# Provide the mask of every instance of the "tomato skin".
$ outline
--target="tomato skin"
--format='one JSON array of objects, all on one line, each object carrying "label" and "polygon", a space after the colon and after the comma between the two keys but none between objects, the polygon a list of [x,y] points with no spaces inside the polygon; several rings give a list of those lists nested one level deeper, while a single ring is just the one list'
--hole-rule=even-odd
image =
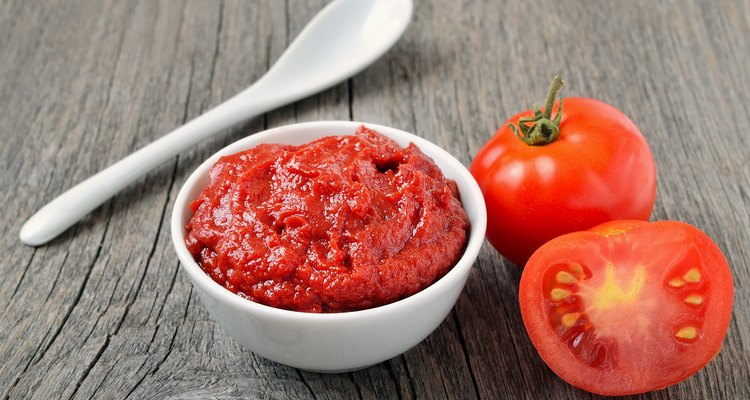
[{"label": "tomato skin", "polygon": [[[477,181],[485,197],[488,215],[487,239],[501,254],[519,266],[523,266],[533,251],[549,240],[563,234],[587,229],[610,220],[623,219],[649,220],[654,203],[656,190],[656,170],[651,150],[638,128],[619,110],[601,101],[585,98],[564,98],[559,139],[546,145],[531,146],[518,139],[508,125],[533,114],[530,110],[520,113],[509,119],[477,154],[470,166],[470,171]],[[553,107],[553,116],[557,113],[559,101]]]},{"label": "tomato skin", "polygon": [[[532,255],[523,271],[519,289],[519,297],[522,317],[531,341],[546,364],[562,379],[579,388],[601,395],[618,395],[637,394],[666,387],[688,378],[704,367],[720,350],[730,322],[733,297],[733,283],[730,269],[720,249],[706,234],[689,224],[673,221],[648,222],[629,220],[607,222],[587,231],[566,234],[547,243]],[[618,275],[611,280],[627,289],[628,281],[641,283],[630,305],[614,303],[612,315],[604,320],[610,325],[606,334],[591,315],[588,324],[578,326],[596,333],[587,335],[608,347],[608,363],[601,366],[585,361],[565,340],[565,329],[573,329],[554,322],[555,304],[551,300],[549,276],[554,267],[567,264],[587,265],[588,270],[582,284],[603,277],[603,269],[612,268]],[[582,316],[597,304],[583,299],[585,291],[576,291],[570,286]],[[676,339],[682,326],[697,325],[696,337],[689,340]],[[694,293],[700,293],[698,305],[688,303]],[[641,281],[632,278],[642,266]],[[700,270],[699,274],[690,275],[691,269]],[[636,337],[636,344],[628,343]],[[604,296],[608,301],[613,296]]]}]

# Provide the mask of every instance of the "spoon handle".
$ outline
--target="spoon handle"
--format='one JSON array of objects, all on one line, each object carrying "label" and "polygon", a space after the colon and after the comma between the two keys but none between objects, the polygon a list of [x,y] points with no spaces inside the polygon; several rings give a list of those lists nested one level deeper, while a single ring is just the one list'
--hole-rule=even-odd
[{"label": "spoon handle", "polygon": [[94,209],[113,196],[130,183],[153,169],[160,164],[217,132],[274,108],[279,102],[260,96],[256,96],[252,86],[221,104],[87,179],[57,197],[32,216],[21,229],[20,238],[26,244],[36,246],[46,243],[67,229]]}]

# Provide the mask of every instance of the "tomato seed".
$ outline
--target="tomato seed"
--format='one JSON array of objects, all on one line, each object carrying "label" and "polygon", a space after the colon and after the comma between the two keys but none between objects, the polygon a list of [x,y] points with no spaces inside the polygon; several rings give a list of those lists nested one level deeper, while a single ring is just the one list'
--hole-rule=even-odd
[{"label": "tomato seed", "polygon": [[553,301],[559,301],[564,299],[571,295],[571,292],[568,290],[557,288],[555,288],[551,290],[550,296]]},{"label": "tomato seed", "polygon": [[585,275],[584,272],[583,268],[580,264],[576,263],[571,263],[570,265],[570,269],[576,274],[582,277]]},{"label": "tomato seed", "polygon": [[689,294],[684,300],[684,302],[689,304],[696,305],[701,305],[703,302],[703,296],[702,296],[698,294]]},{"label": "tomato seed", "polygon": [[686,280],[684,281],[691,283],[695,283],[700,282],[701,278],[701,274],[699,270],[696,268],[692,268],[682,277]]},{"label": "tomato seed", "polygon": [[580,317],[580,313],[576,312],[574,313],[569,313],[562,316],[561,319],[562,324],[566,326],[567,327],[571,327],[577,322]]},{"label": "tomato seed", "polygon": [[577,283],[578,279],[568,272],[564,271],[561,271],[556,274],[556,281],[562,284],[572,284]]},{"label": "tomato seed", "polygon": [[686,340],[694,339],[697,335],[697,330],[695,327],[691,326],[687,326],[682,328],[675,334],[675,337],[682,339],[688,339]]},{"label": "tomato seed", "polygon": [[680,277],[672,279],[668,283],[668,285],[673,287],[678,288],[684,286],[686,283],[684,279]]}]

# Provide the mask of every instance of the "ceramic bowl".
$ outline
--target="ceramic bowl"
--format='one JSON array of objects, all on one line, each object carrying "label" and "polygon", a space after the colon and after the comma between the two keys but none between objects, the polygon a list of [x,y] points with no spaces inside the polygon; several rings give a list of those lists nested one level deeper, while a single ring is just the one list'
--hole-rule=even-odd
[{"label": "ceramic bowl", "polygon": [[[171,220],[172,240],[182,267],[190,278],[196,291],[212,317],[237,341],[258,355],[283,364],[307,370],[323,372],[337,372],[359,369],[390,359],[412,348],[437,328],[451,310],[460,295],[483,241],[486,227],[486,211],[484,201],[478,185],[465,167],[451,155],[436,145],[422,138],[394,128],[365,123],[346,121],[320,121],[283,126],[251,135],[226,147],[201,164],[187,180],[177,196]],[[262,143],[282,143],[299,145],[323,136],[353,134],[361,124],[395,140],[404,147],[413,142],[441,168],[445,176],[457,182],[462,202],[471,224],[470,233],[464,254],[453,268],[435,283],[414,295],[390,304],[360,311],[322,314],[307,313],[279,309],[253,302],[234,294],[212,280],[195,261],[184,243],[186,225],[192,214],[189,205],[207,185],[209,171],[220,157],[254,147]]]}]

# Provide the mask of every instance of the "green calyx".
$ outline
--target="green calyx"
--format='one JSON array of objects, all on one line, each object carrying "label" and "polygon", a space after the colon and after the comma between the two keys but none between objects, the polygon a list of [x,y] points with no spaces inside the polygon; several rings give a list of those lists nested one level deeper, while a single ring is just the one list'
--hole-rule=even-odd
[{"label": "green calyx", "polygon": [[518,126],[511,124],[508,125],[518,138],[530,146],[536,146],[548,144],[556,140],[560,136],[559,127],[562,115],[563,107],[563,103],[560,99],[558,111],[553,120],[552,117],[552,109],[557,95],[564,84],[562,79],[559,75],[554,77],[548,92],[543,113],[538,104],[533,106],[534,116],[522,118],[518,119]]}]

